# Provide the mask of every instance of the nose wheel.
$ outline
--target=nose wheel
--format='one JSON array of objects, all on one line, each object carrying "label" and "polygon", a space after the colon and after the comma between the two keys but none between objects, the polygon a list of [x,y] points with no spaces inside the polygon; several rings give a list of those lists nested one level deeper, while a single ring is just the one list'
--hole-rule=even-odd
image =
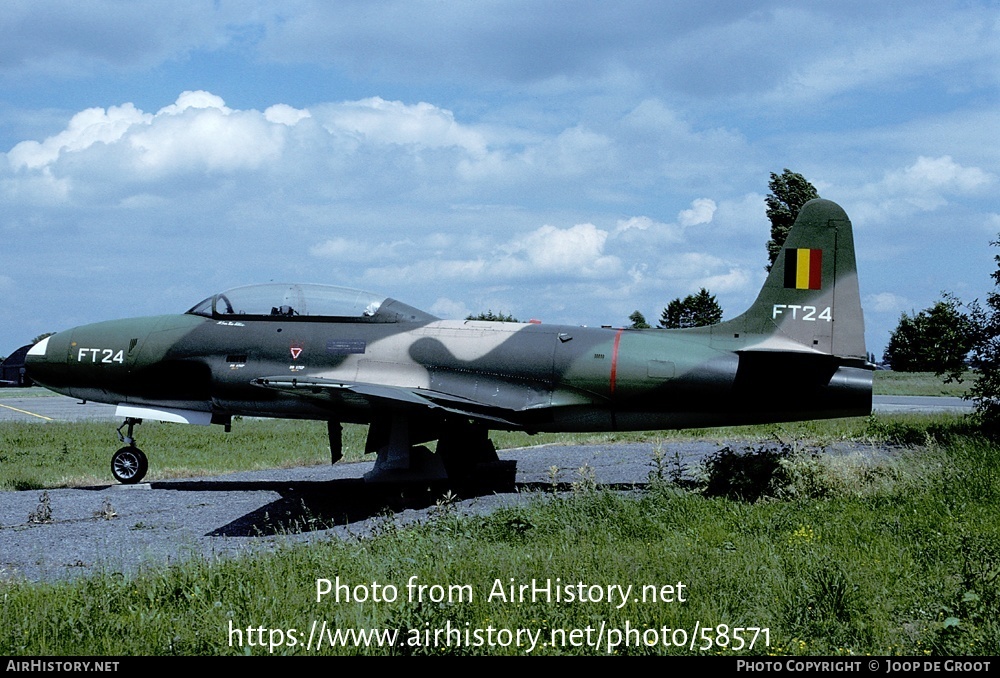
[{"label": "nose wheel", "polygon": [[[141,424],[142,420],[129,417],[124,422],[117,430],[119,439],[127,446],[121,448],[112,456],[111,465],[112,474],[117,481],[123,484],[134,484],[140,482],[148,470],[148,460],[145,454],[136,447],[133,435],[134,425]],[[127,435],[122,433],[122,429],[128,427]]]},{"label": "nose wheel", "polygon": [[140,482],[147,472],[148,468],[148,461],[146,455],[133,444],[119,449],[113,456],[111,462],[112,474],[117,481],[123,484],[134,484]]}]

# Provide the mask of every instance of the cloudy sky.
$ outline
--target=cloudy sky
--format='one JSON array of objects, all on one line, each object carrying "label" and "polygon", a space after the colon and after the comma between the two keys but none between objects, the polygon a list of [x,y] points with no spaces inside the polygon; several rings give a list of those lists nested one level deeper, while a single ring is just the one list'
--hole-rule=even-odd
[{"label": "cloudy sky", "polygon": [[1000,5],[995,1],[700,1],[394,0],[203,1],[4,0],[0,13],[0,356],[43,333],[97,320],[184,311],[206,296],[236,285],[272,281],[318,282],[367,289],[453,319],[488,309],[549,322],[623,325],[637,308],[653,323],[670,300],[708,287],[729,318],[745,309],[763,281],[769,225],[764,206],[769,174],[789,167],[846,208],[855,225],[869,351],[880,355],[901,313],[929,307],[947,290],[964,299],[986,296],[1000,227]]}]

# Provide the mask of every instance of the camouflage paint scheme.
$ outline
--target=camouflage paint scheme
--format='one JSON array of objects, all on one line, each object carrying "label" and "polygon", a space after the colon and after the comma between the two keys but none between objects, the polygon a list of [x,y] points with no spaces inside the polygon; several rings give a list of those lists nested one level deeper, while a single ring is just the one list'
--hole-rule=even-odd
[{"label": "camouflage paint scheme", "polygon": [[[489,429],[517,429],[531,432],[649,430],[868,415],[871,410],[872,367],[867,360],[851,223],[838,204],[815,199],[803,207],[756,301],[743,315],[710,327],[675,330],[641,330],[439,319],[400,302],[341,288],[295,284],[240,287],[205,300],[186,314],[111,321],[82,326],[49,337],[30,349],[26,360],[30,378],[52,390],[81,399],[116,404],[129,425],[144,418],[228,425],[235,415],[327,420],[330,424],[332,455],[338,457],[340,422],[371,423],[367,451],[380,453],[373,478],[415,468],[414,445],[437,439],[440,459],[451,474],[470,464],[497,458],[488,438]],[[348,301],[343,316],[325,311],[325,297]],[[260,308],[234,307],[229,298],[253,300]],[[130,435],[124,450],[137,451]],[[125,483],[137,478],[114,472]]]}]

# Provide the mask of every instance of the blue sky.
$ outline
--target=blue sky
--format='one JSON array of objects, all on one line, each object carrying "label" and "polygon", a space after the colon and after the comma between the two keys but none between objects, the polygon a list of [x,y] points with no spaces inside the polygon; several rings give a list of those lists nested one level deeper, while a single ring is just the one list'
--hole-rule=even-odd
[{"label": "blue sky", "polygon": [[490,309],[546,322],[623,325],[637,308],[654,322],[669,301],[707,286],[731,318],[749,306],[763,281],[769,225],[763,208],[769,174],[790,167],[847,210],[854,223],[869,350],[880,356],[901,313],[929,307],[947,290],[968,301],[989,293],[1000,220],[997,192],[1000,175],[1000,5],[996,2],[622,1],[435,1],[143,2],[7,0],[0,9],[0,356],[43,333],[110,318],[182,312],[206,296],[237,284],[291,280],[357,287],[393,297],[447,318]]}]

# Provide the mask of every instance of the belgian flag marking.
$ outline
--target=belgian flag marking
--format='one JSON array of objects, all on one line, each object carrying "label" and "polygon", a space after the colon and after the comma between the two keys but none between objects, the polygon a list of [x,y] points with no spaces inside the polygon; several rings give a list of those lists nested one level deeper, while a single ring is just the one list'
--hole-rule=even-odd
[{"label": "belgian flag marking", "polygon": [[818,290],[822,288],[822,249],[797,248],[797,249],[785,249],[784,287],[789,289]]}]

